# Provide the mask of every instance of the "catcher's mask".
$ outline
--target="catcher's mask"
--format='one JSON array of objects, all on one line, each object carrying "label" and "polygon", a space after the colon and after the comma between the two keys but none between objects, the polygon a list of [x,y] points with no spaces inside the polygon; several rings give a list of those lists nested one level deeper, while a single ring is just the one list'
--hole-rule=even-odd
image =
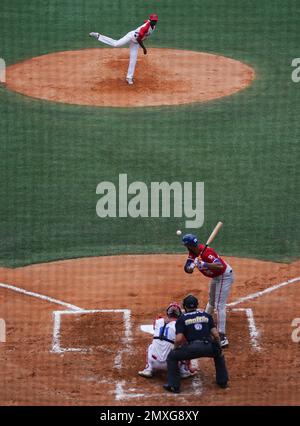
[{"label": "catcher's mask", "polygon": [[183,301],[183,305],[184,309],[197,309],[198,305],[198,299],[194,296],[190,294],[191,295],[186,296]]},{"label": "catcher's mask", "polygon": [[177,318],[181,316],[182,313],[181,308],[179,304],[175,302],[172,302],[168,307],[166,310],[167,316],[169,317],[173,317]]}]

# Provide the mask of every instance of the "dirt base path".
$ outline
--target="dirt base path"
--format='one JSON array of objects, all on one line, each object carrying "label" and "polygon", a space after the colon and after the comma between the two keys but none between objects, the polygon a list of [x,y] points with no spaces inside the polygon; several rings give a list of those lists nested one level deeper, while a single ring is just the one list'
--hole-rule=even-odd
[{"label": "dirt base path", "polygon": [[[139,327],[144,324],[151,324],[153,318],[162,313],[170,301],[180,301],[189,291],[197,295],[203,307],[207,300],[208,281],[197,271],[191,276],[183,272],[184,255],[144,255],[139,256],[105,257],[62,261],[20,268],[13,270],[0,268],[0,282],[53,298],[59,301],[45,300],[0,287],[0,318],[6,319],[7,331],[7,342],[0,344],[1,371],[0,404],[9,405],[78,405],[168,405],[300,404],[299,388],[300,384],[299,344],[292,341],[292,320],[300,315],[300,281],[293,282],[274,291],[231,307],[228,311],[228,337],[231,342],[226,354],[230,376],[230,387],[224,391],[215,386],[213,364],[209,359],[202,359],[199,364],[200,371],[194,379],[187,379],[182,384],[182,395],[166,395],[161,386],[165,381],[165,374],[149,380],[139,377],[136,372],[144,367],[146,347],[151,340],[151,336],[142,332]],[[235,272],[236,278],[229,302],[300,276],[300,260],[290,265],[243,259],[227,258]],[[87,351],[53,353],[53,311],[71,309],[58,304],[62,301],[89,310],[126,310],[121,312],[79,313],[62,315],[59,330],[60,348],[78,348]],[[235,308],[251,308],[258,333],[257,339],[258,349],[252,343],[246,311],[234,311]]]},{"label": "dirt base path", "polygon": [[98,48],[75,51],[69,51],[54,53],[34,58],[8,67],[7,72],[7,88],[31,97],[70,104],[121,107],[137,107],[185,104],[195,102],[204,102],[230,95],[247,87],[254,78],[254,69],[238,61],[226,57],[205,53],[183,50],[151,48],[146,56],[139,53],[134,86],[128,86],[125,80],[129,57],[129,49]]}]

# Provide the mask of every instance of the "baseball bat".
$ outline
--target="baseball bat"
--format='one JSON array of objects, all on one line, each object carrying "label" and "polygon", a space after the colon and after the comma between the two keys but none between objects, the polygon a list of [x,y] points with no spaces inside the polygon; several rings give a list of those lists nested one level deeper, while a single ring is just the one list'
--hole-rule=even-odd
[{"label": "baseball bat", "polygon": [[223,223],[219,221],[213,230],[208,239],[203,250],[202,251],[200,256],[202,255],[210,243],[214,240],[220,229],[223,225]]}]

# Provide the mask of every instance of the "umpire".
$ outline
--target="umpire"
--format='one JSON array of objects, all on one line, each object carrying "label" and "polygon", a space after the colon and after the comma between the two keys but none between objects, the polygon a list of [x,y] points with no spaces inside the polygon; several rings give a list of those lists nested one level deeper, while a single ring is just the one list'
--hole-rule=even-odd
[{"label": "umpire", "polygon": [[198,301],[196,297],[192,295],[188,295],[183,301],[183,307],[186,312],[179,317],[176,323],[176,336],[174,348],[169,354],[167,359],[168,373],[168,383],[163,386],[165,390],[176,393],[180,393],[180,375],[178,367],[178,361],[196,359],[202,357],[209,357],[214,358],[216,373],[216,381],[219,386],[223,388],[227,388],[228,376],[224,356],[220,344],[220,338],[211,315],[201,310],[197,310],[198,305]]}]

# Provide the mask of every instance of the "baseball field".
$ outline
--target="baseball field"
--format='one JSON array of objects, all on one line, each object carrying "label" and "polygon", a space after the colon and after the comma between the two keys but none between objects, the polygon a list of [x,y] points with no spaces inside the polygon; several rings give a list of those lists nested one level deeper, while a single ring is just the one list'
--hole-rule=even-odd
[{"label": "baseball field", "polygon": [[[300,82],[294,79],[292,61],[300,56],[299,45],[300,5],[298,0],[201,0],[174,0],[141,2],[137,0],[50,0],[2,0],[0,18],[0,56],[6,64],[5,79],[0,86],[0,174],[0,316],[5,322],[6,334],[0,343],[1,372],[0,405],[300,405],[299,340],[296,328],[300,323],[299,196]],[[207,303],[208,281],[198,272],[189,277],[182,269],[187,255],[175,230],[196,234],[203,243],[219,219],[224,225],[212,245],[234,269],[235,279],[228,302],[227,325],[230,346],[225,350],[231,385],[225,390],[215,388],[212,360],[200,360],[196,377],[184,381],[181,395],[165,395],[161,385],[165,382],[164,374],[150,380],[139,377],[136,372],[144,367],[146,348],[152,337],[140,330],[142,325],[147,325],[174,300],[180,302],[187,293],[197,294],[202,308]],[[128,47],[113,49],[90,38],[88,33],[95,31],[117,39],[141,25],[153,11],[160,16],[156,30],[146,43],[148,54],[139,53],[133,86],[127,85],[125,80],[129,54]],[[169,214],[153,208],[152,185],[163,182],[183,190],[181,196],[170,191]],[[102,204],[108,214],[101,217],[100,201],[110,192],[107,188],[113,188],[115,197]],[[190,216],[186,207],[188,182],[192,184]],[[144,195],[132,202],[134,186]],[[197,198],[196,183],[201,184],[202,196]]]}]

